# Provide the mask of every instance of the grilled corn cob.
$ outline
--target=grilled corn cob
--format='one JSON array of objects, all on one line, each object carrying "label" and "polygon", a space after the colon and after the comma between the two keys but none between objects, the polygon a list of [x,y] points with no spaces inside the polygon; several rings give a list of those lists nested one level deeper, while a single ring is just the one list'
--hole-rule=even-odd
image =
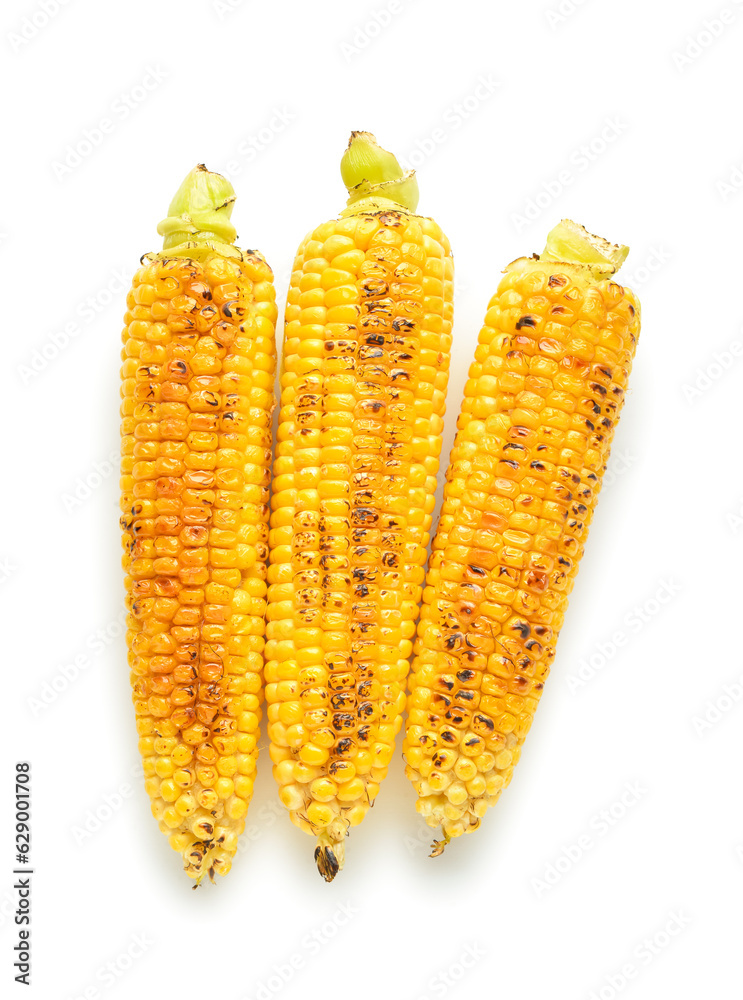
[{"label": "grilled corn cob", "polygon": [[127,299],[122,358],[122,523],[127,597],[129,663],[146,786],[155,816],[173,848],[182,855],[186,873],[197,881],[229,870],[252,792],[257,752],[264,626],[276,311],[271,269],[256,252],[237,250],[230,216],[235,193],[227,180],[199,166],[186,177],[158,231],[165,237],[163,251],[144,256]]},{"label": "grilled corn cob", "polygon": [[408,774],[418,793],[417,808],[431,827],[442,826],[444,839],[433,844],[437,855],[451,838],[473,830],[510,780],[554,656],[556,642],[585,543],[622,402],[640,328],[640,307],[632,292],[611,280],[627,253],[627,247],[614,247],[566,219],[550,233],[542,257],[516,259],[509,267],[489,305],[468,380],[446,480],[442,513],[433,544],[411,674],[404,750]]},{"label": "grilled corn cob", "polygon": [[266,671],[270,750],[281,799],[297,825],[319,839],[314,856],[321,874],[329,882],[343,864],[343,840],[349,827],[358,824],[375,798],[391,757],[405,699],[404,690],[424,573],[439,458],[451,339],[453,266],[448,241],[434,220],[416,215],[417,181],[367,133],[353,133],[340,169],[350,194],[346,211],[309,234],[298,249],[287,301],[279,425],[272,496]]}]

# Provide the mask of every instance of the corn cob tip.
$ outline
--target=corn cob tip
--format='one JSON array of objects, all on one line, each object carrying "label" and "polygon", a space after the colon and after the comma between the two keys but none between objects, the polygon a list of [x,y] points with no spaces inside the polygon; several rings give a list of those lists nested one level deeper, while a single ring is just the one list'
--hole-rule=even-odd
[{"label": "corn cob tip", "polygon": [[188,876],[194,880],[193,888],[199,888],[206,876],[212,884],[215,884],[215,874],[226,875],[232,867],[232,852],[226,849],[215,841],[204,841],[194,840],[181,851],[184,864],[184,870]]},{"label": "corn cob tip", "polygon": [[434,840],[431,845],[431,850],[429,857],[434,858],[442,855],[451,838],[447,832],[443,831],[444,836],[442,840]]},{"label": "corn cob tip", "polygon": [[544,250],[538,259],[543,260],[579,264],[601,272],[602,276],[615,273],[622,266],[629,252],[629,247],[624,245],[614,245],[602,237],[589,233],[583,226],[568,219],[562,219],[548,234]]},{"label": "corn cob tip", "polygon": [[334,878],[342,868],[345,860],[345,846],[343,840],[333,838],[326,830],[319,836],[314,856],[318,870],[326,882],[332,882]]},{"label": "corn cob tip", "polygon": [[380,146],[371,132],[355,131],[351,133],[347,148],[341,160],[341,175],[349,193],[348,208],[344,214],[354,214],[364,211],[377,211],[394,207],[416,212],[419,195],[417,180],[414,171],[404,171],[394,155]]},{"label": "corn cob tip", "polygon": [[237,233],[230,220],[235,198],[234,188],[226,178],[219,174],[208,170],[204,164],[198,164],[188,174],[178,189],[169,206],[168,215],[157,227],[158,233],[164,237],[163,250],[170,250],[184,243],[202,244],[217,243],[230,246],[234,243]]}]

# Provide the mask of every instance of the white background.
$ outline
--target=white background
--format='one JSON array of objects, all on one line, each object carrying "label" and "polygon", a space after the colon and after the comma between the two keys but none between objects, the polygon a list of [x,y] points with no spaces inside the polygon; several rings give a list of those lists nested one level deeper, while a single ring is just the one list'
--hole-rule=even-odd
[{"label": "white background", "polygon": [[[516,3],[430,0],[306,3],[212,0],[45,1],[50,17],[31,1],[4,3],[0,31],[3,132],[0,264],[3,293],[2,477],[0,533],[3,691],[0,838],[0,991],[45,998],[163,996],[396,998],[498,996],[512,1000],[736,996],[743,873],[741,621],[741,232],[743,157],[739,108],[743,4],[588,0]],[[476,834],[455,841],[437,861],[426,858],[430,831],[420,823],[398,751],[375,808],[348,841],[346,868],[331,886],[316,875],[310,840],[279,809],[267,752],[263,753],[243,851],[226,879],[195,892],[152,818],[140,778],[124,644],[117,621],[122,607],[117,475],[108,458],[118,450],[119,340],[126,289],[141,254],[159,247],[156,227],[182,177],[197,161],[228,172],[239,194],[234,217],[243,246],[260,248],[273,266],[282,305],[293,252],[304,233],[345,206],[338,163],[351,129],[371,129],[383,145],[418,166],[422,213],[435,216],[451,239],[457,267],[454,350],[444,455],[448,454],[465,375],[488,300],[509,260],[542,249],[545,233],[563,215],[633,249],[623,273],[643,301],[643,331],[611,465],[547,689],[512,785]],[[33,984],[29,992],[12,981],[12,781],[17,758],[33,767]]]}]

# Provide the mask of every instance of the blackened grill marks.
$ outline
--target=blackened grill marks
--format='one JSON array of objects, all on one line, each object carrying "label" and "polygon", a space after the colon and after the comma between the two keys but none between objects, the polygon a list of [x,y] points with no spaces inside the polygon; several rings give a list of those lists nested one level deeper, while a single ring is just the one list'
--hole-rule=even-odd
[{"label": "blackened grill marks", "polygon": [[[462,559],[463,580],[452,594],[439,602],[440,649],[457,684],[446,683],[447,697],[433,691],[429,724],[439,730],[439,738],[445,743],[457,742],[447,725],[455,725],[456,704],[470,705],[474,712],[479,703],[477,694],[493,653],[511,676],[496,670],[495,675],[505,691],[517,696],[540,695],[554,652],[553,628],[539,621],[540,609],[533,617],[515,617],[498,627],[491,623],[492,640],[484,645],[481,653],[463,648],[480,639],[489,622],[479,609],[490,580],[509,580],[517,588],[522,578],[539,594],[549,590],[550,585],[563,589],[578,553],[598,482],[596,473],[586,469],[554,468],[552,456],[540,460],[536,455],[559,448],[559,434],[554,430],[539,443],[513,446],[512,440],[534,438],[530,428],[515,424],[508,428],[507,440],[499,455],[493,455],[493,468],[524,469],[524,478],[547,472],[558,477],[555,496],[568,506],[563,515],[566,525],[554,555],[554,569],[535,564],[533,569],[522,570],[490,563],[486,572],[473,557]],[[561,364],[585,379],[590,395],[581,400],[586,430],[590,433],[588,448],[601,448],[604,437],[597,429],[610,433],[624,389],[613,380],[618,367],[569,358]],[[462,741],[464,746],[471,747],[495,731],[495,723],[488,712],[473,713],[469,726],[477,734]],[[518,338],[499,341],[508,366],[518,371],[529,357],[528,340],[518,345],[522,350],[510,349]],[[570,283],[566,275],[554,274],[548,279],[549,288],[563,288]],[[532,316],[525,314],[515,324],[516,331],[537,326]],[[481,596],[468,594],[472,579],[476,579]],[[557,304],[551,312],[563,316],[570,310]],[[471,653],[475,669],[466,668],[467,652]],[[525,510],[523,486],[517,505]],[[486,528],[484,509],[477,528]],[[461,599],[467,593],[467,613]],[[488,488],[477,487],[487,496]],[[576,295],[566,297],[575,303]],[[482,543],[471,543],[473,550]]]},{"label": "blackened grill marks", "polygon": [[[342,352],[357,377],[355,393],[353,460],[348,498],[349,542],[344,563],[351,585],[346,613],[350,637],[344,685],[333,697],[331,726],[338,736],[330,758],[348,756],[354,748],[375,740],[378,710],[369,698],[377,667],[364,659],[370,647],[386,643],[380,629],[381,596],[399,590],[407,575],[405,535],[407,520],[399,498],[408,495],[409,428],[409,421],[399,422],[407,407],[405,399],[416,392],[419,339],[415,300],[406,303],[392,287],[402,279],[419,293],[420,282],[410,285],[419,269],[400,262],[395,247],[384,241],[384,232],[405,230],[408,217],[398,212],[384,212],[378,217],[382,227],[373,238],[358,278],[359,301],[355,344],[344,342]],[[341,353],[337,346],[330,356],[335,360]]]}]

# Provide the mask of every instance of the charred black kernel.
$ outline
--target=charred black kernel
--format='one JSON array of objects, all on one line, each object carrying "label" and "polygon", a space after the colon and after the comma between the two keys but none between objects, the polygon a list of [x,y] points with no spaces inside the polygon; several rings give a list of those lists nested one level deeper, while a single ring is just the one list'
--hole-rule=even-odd
[{"label": "charred black kernel", "polygon": [[441,739],[448,743],[456,743],[456,736],[449,731],[445,731],[440,734],[441,735]]},{"label": "charred black kernel", "polygon": [[357,740],[362,743],[368,743],[372,733],[372,728],[367,725],[360,727],[357,733]]},{"label": "charred black kernel", "polygon": [[501,459],[501,463],[510,467],[515,470],[518,470],[519,466],[517,462],[511,459]]},{"label": "charred black kernel", "polygon": [[332,725],[335,730],[339,732],[348,729],[355,727],[355,718],[353,714],[349,713],[340,712],[333,715]]},{"label": "charred black kernel", "polygon": [[353,740],[347,737],[345,737],[338,741],[335,747],[335,753],[342,756],[349,753],[353,750],[355,745]]},{"label": "charred black kernel", "polygon": [[455,696],[455,700],[467,702],[474,700],[475,692],[470,690],[464,689],[466,690],[460,690]]},{"label": "charred black kernel", "polygon": [[381,225],[392,228],[399,228],[402,224],[402,218],[401,213],[393,211],[386,211],[379,214],[379,221]]},{"label": "charred black kernel", "polygon": [[475,575],[480,577],[484,577],[487,575],[485,570],[483,568],[476,566],[470,563],[468,566],[469,571]]},{"label": "charred black kernel", "polygon": [[454,681],[450,680],[445,677],[439,677],[437,681],[438,684],[443,687],[450,692],[454,686]]},{"label": "charred black kernel", "polygon": [[378,513],[371,508],[363,507],[357,507],[352,510],[351,514],[352,522],[356,524],[368,525],[376,523],[378,520]]},{"label": "charred black kernel", "polygon": [[476,736],[474,736],[469,738],[469,739],[465,741],[465,745],[469,747],[478,745],[482,741]]},{"label": "charred black kernel", "polygon": [[519,330],[523,327],[527,327],[534,328],[536,325],[536,319],[532,316],[527,314],[519,319],[516,324],[515,329]]},{"label": "charred black kernel", "polygon": [[358,716],[362,719],[366,719],[372,716],[374,709],[372,703],[367,700],[358,706]]},{"label": "charred black kernel", "polygon": [[474,715],[474,721],[482,725],[489,730],[493,731],[495,727],[493,721],[489,718],[480,714]]},{"label": "charred black kernel", "polygon": [[603,386],[598,383],[589,383],[589,388],[603,396],[606,396],[607,389]]},{"label": "charred black kernel", "polygon": [[606,378],[611,379],[613,374],[612,370],[604,366],[597,366],[597,371],[604,375]]},{"label": "charred black kernel", "polygon": [[400,317],[395,317],[392,322],[392,329],[397,332],[402,330],[409,331],[416,325],[413,321]]},{"label": "charred black kernel", "polygon": [[528,623],[524,621],[517,621],[512,624],[511,627],[514,631],[518,632],[521,638],[526,639],[530,636],[531,629]]},{"label": "charred black kernel", "polygon": [[465,668],[457,672],[457,677],[461,682],[465,683],[471,680],[475,677],[475,672],[469,668]]}]

